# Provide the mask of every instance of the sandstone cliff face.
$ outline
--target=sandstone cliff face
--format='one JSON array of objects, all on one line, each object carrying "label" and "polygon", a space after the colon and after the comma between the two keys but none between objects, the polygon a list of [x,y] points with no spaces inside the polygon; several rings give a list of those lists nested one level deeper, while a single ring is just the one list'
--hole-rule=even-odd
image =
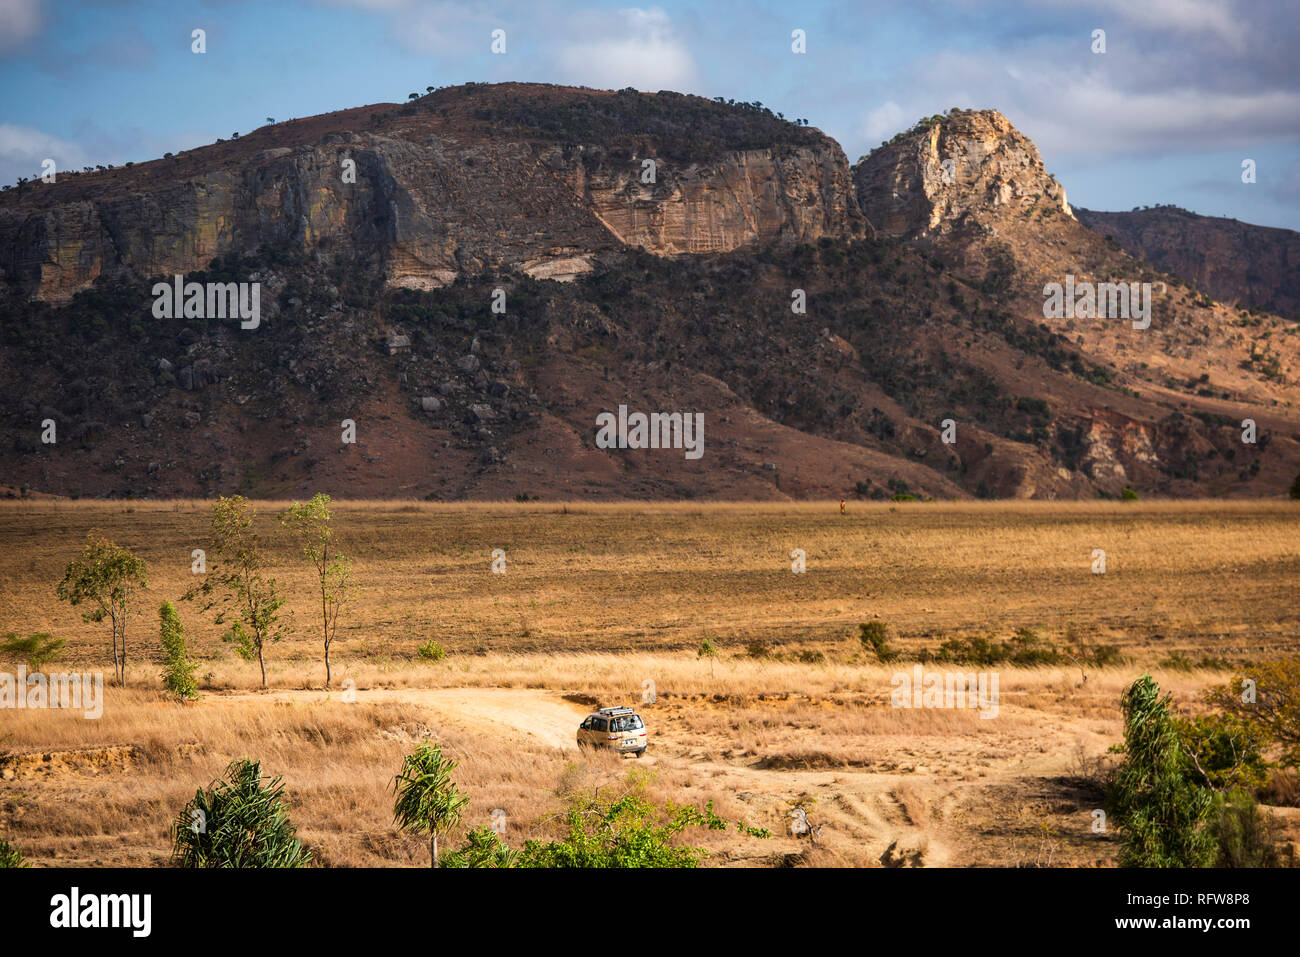
[{"label": "sandstone cliff face", "polygon": [[635,169],[603,169],[585,179],[580,191],[597,216],[620,241],[662,255],[723,252],[748,244],[782,237],[807,243],[825,236],[853,236],[862,233],[862,219],[854,197],[847,163],[839,149],[794,148],[786,150],[754,150],[732,153],[719,163],[676,170],[671,166],[657,170],[655,185],[643,184]]},{"label": "sandstone cliff face", "polygon": [[1001,212],[1021,213],[1037,207],[1053,209],[1073,219],[1064,189],[1047,173],[1036,146],[996,110],[957,112],[905,135],[898,143],[876,150],[852,167],[859,205],[871,226],[884,235],[914,237],[947,230],[969,218],[981,223]]},{"label": "sandstone cliff face", "polygon": [[[336,132],[294,148],[251,149],[240,160],[168,182],[168,160],[143,165],[139,177],[120,176],[113,187],[84,198],[75,181],[41,187],[40,202],[21,201],[0,206],[0,270],[31,297],[62,303],[103,275],[143,277],[199,271],[220,253],[251,253],[264,243],[288,243],[326,258],[347,257],[379,265],[389,285],[434,289],[490,267],[510,266],[538,278],[569,280],[590,270],[595,257],[626,244],[662,255],[724,251],[777,239],[800,241],[861,234],[861,223],[846,159],[835,144],[733,151],[706,163],[658,163],[655,184],[641,183],[641,162],[627,162],[594,144],[556,144],[506,136],[488,141],[450,129],[440,134],[393,125],[380,132]],[[344,182],[344,162],[356,162],[355,182]]]},{"label": "sandstone cliff face", "polygon": [[1202,216],[1173,206],[1126,212],[1105,212],[1077,209],[1079,222],[1099,233],[1113,237],[1124,250],[1176,275],[1221,301],[1248,307],[1260,306],[1292,318],[1300,318],[1300,233],[1290,230],[1256,226],[1231,219]]}]

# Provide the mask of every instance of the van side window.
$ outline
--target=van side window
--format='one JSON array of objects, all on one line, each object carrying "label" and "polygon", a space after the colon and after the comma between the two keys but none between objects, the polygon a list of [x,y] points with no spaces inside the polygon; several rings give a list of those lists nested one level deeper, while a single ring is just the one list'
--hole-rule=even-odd
[{"label": "van side window", "polygon": [[607,731],[607,720],[603,718],[595,718],[593,724],[594,729],[598,732],[603,732]]},{"label": "van side window", "polygon": [[592,725],[593,721],[592,717],[588,716],[581,725],[581,729],[590,729]]}]

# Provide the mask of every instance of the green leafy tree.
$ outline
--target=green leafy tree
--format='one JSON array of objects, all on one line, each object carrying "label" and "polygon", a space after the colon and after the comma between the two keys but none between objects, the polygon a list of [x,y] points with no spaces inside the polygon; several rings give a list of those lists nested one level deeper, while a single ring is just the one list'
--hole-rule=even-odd
[{"label": "green leafy tree", "polygon": [[708,658],[710,663],[710,672],[712,677],[714,673],[714,663],[718,654],[718,650],[715,644],[710,638],[707,637],[702,640],[697,650],[697,658]]},{"label": "green leafy tree", "polygon": [[268,563],[260,538],[254,527],[255,513],[244,496],[221,497],[214,503],[211,528],[215,558],[212,571],[197,591],[209,599],[204,609],[219,608],[216,623],[221,624],[233,617],[230,628],[223,636],[223,640],[234,643],[239,654],[247,660],[257,660],[261,671],[262,688],[266,687],[265,647],[269,643],[280,641],[284,631],[279,612],[285,600],[278,592],[275,580],[265,574]]},{"label": "green leafy tree", "polygon": [[182,623],[174,606],[170,601],[164,601],[160,608],[160,636],[165,665],[161,677],[164,687],[168,692],[182,701],[199,698],[197,682],[194,676],[197,666],[188,656]]},{"label": "green leafy tree", "polygon": [[331,683],[331,666],[330,649],[337,632],[339,613],[350,598],[353,588],[352,572],[347,558],[333,547],[333,532],[330,496],[317,493],[309,502],[302,504],[296,502],[280,516],[281,524],[292,532],[298,539],[303,556],[311,563],[319,587],[322,618],[322,631],[327,690]]},{"label": "green leafy tree", "polygon": [[439,867],[438,834],[458,826],[469,798],[457,789],[450,777],[458,763],[444,756],[440,746],[426,743],[405,758],[402,769],[392,782],[395,791],[394,820],[402,829],[421,834],[429,834],[432,867]]},{"label": "green leafy tree", "polygon": [[1123,844],[1121,859],[1123,866],[1150,867],[1209,867],[1215,859],[1215,840],[1207,825],[1211,819],[1213,792],[1196,782],[1195,771],[1179,737],[1177,725],[1170,712],[1168,695],[1161,697],[1158,685],[1148,674],[1128,686],[1121,700],[1125,723],[1125,759],[1118,771],[1107,802],[1111,817],[1120,832]]},{"label": "green leafy tree", "polygon": [[92,607],[82,615],[87,622],[101,622],[107,617],[111,624],[114,667],[118,684],[124,686],[127,663],[126,637],[128,620],[136,591],[147,587],[146,563],[126,549],[91,531],[79,556],[67,565],[64,578],[55,590],[59,598],[75,606],[85,603]]},{"label": "green leafy tree", "polygon": [[245,759],[230,763],[224,779],[213,782],[208,791],[199,790],[176,818],[171,829],[173,848],[171,862],[174,866],[197,868],[292,868],[309,866],[313,856],[302,845],[290,820],[281,779],[277,777],[264,783],[259,762]]},{"label": "green leafy tree", "polygon": [[15,633],[6,634],[0,644],[0,657],[24,661],[29,671],[41,671],[45,665],[58,659],[61,649],[65,643],[65,639],[55,639],[48,633],[34,633],[27,637],[21,637]]}]

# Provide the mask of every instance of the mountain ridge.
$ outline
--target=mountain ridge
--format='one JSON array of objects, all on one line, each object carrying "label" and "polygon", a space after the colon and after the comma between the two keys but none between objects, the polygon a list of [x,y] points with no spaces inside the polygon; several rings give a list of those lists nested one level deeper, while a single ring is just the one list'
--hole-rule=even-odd
[{"label": "mountain ridge", "polygon": [[[389,110],[366,107],[295,121],[153,163],[0,195],[0,307],[5,365],[31,373],[5,385],[0,451],[8,486],[66,495],[297,495],[322,486],[352,497],[793,498],[896,495],[1070,498],[1116,495],[1127,485],[1158,495],[1282,495],[1300,464],[1294,323],[1209,302],[1080,223],[1032,144],[996,111],[954,111],[908,132],[851,166],[831,138],[755,104],[727,104],[676,94],[506,84],[447,88]],[[194,282],[261,282],[264,325],[252,336],[231,322],[151,321],[149,282],[179,272]],[[692,409],[707,413],[704,461],[593,445],[595,416],[622,403],[643,411]],[[1041,290],[1069,274],[1082,282],[1127,279],[1159,288],[1147,334],[1112,321],[1047,320]],[[53,448],[37,440],[45,420],[64,430]],[[1244,417],[1257,420],[1260,443],[1239,440]],[[346,159],[356,161],[357,185],[340,180]],[[355,424],[356,444],[339,440],[343,420]]]}]

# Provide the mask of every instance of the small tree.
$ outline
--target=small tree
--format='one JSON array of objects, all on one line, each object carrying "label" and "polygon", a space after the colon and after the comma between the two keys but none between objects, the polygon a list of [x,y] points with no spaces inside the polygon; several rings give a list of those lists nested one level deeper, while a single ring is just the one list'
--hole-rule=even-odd
[{"label": "small tree", "polygon": [[75,606],[86,602],[93,607],[82,615],[86,621],[101,622],[107,617],[111,621],[114,668],[118,684],[124,686],[127,656],[126,645],[126,630],[135,592],[147,587],[146,563],[128,551],[91,531],[79,557],[70,562],[56,591],[59,598]]},{"label": "small tree", "polygon": [[1214,837],[1207,826],[1211,816],[1213,792],[1195,782],[1192,765],[1182,746],[1169,706],[1169,696],[1161,697],[1159,687],[1149,675],[1144,675],[1123,692],[1122,705],[1125,721],[1125,757],[1108,798],[1109,811],[1123,839],[1122,863],[1126,866],[1149,867],[1196,867],[1212,865],[1216,851]]},{"label": "small tree", "polygon": [[46,664],[58,659],[60,650],[65,643],[65,639],[55,639],[48,633],[36,633],[24,638],[9,632],[0,643],[0,657],[23,660],[30,671],[41,671]]},{"label": "small tree", "polygon": [[166,690],[181,701],[191,700],[198,698],[197,682],[194,676],[197,664],[189,660],[181,621],[173,603],[166,601],[160,606],[160,638],[163,650],[165,666],[160,676]]},{"label": "small tree", "polygon": [[255,514],[243,496],[219,497],[214,504],[211,525],[214,552],[216,557],[212,571],[197,591],[210,598],[204,609],[221,606],[215,622],[222,625],[230,614],[235,618],[222,640],[234,643],[239,654],[247,660],[257,659],[260,667],[262,688],[267,687],[264,650],[267,643],[280,640],[283,633],[279,612],[285,601],[278,593],[275,580],[263,574],[267,563],[260,538],[254,530]]},{"label": "small tree", "polygon": [[1292,500],[1300,500],[1300,474],[1298,474],[1290,487],[1289,496]]},{"label": "small tree", "polygon": [[259,762],[245,759],[230,763],[224,780],[214,781],[207,792],[199,790],[176,818],[171,829],[173,848],[171,862],[174,866],[197,868],[292,868],[309,866],[313,856],[302,845],[290,820],[281,780],[278,776],[264,785]]},{"label": "small tree", "polygon": [[324,657],[327,690],[331,684],[331,645],[336,635],[339,613],[352,595],[353,582],[350,564],[345,556],[333,548],[333,534],[330,496],[318,493],[306,504],[295,503],[280,516],[281,523],[297,537],[303,555],[312,565],[320,592]]},{"label": "small tree", "polygon": [[438,867],[438,834],[457,826],[463,811],[470,799],[456,788],[450,776],[458,764],[443,755],[440,746],[426,743],[405,758],[402,769],[392,782],[395,791],[394,820],[402,829],[430,836],[431,867]]},{"label": "small tree", "polygon": [[714,674],[714,662],[717,658],[718,652],[716,645],[710,638],[706,637],[702,641],[697,650],[697,658],[708,658],[710,662],[710,668],[711,678]]}]

